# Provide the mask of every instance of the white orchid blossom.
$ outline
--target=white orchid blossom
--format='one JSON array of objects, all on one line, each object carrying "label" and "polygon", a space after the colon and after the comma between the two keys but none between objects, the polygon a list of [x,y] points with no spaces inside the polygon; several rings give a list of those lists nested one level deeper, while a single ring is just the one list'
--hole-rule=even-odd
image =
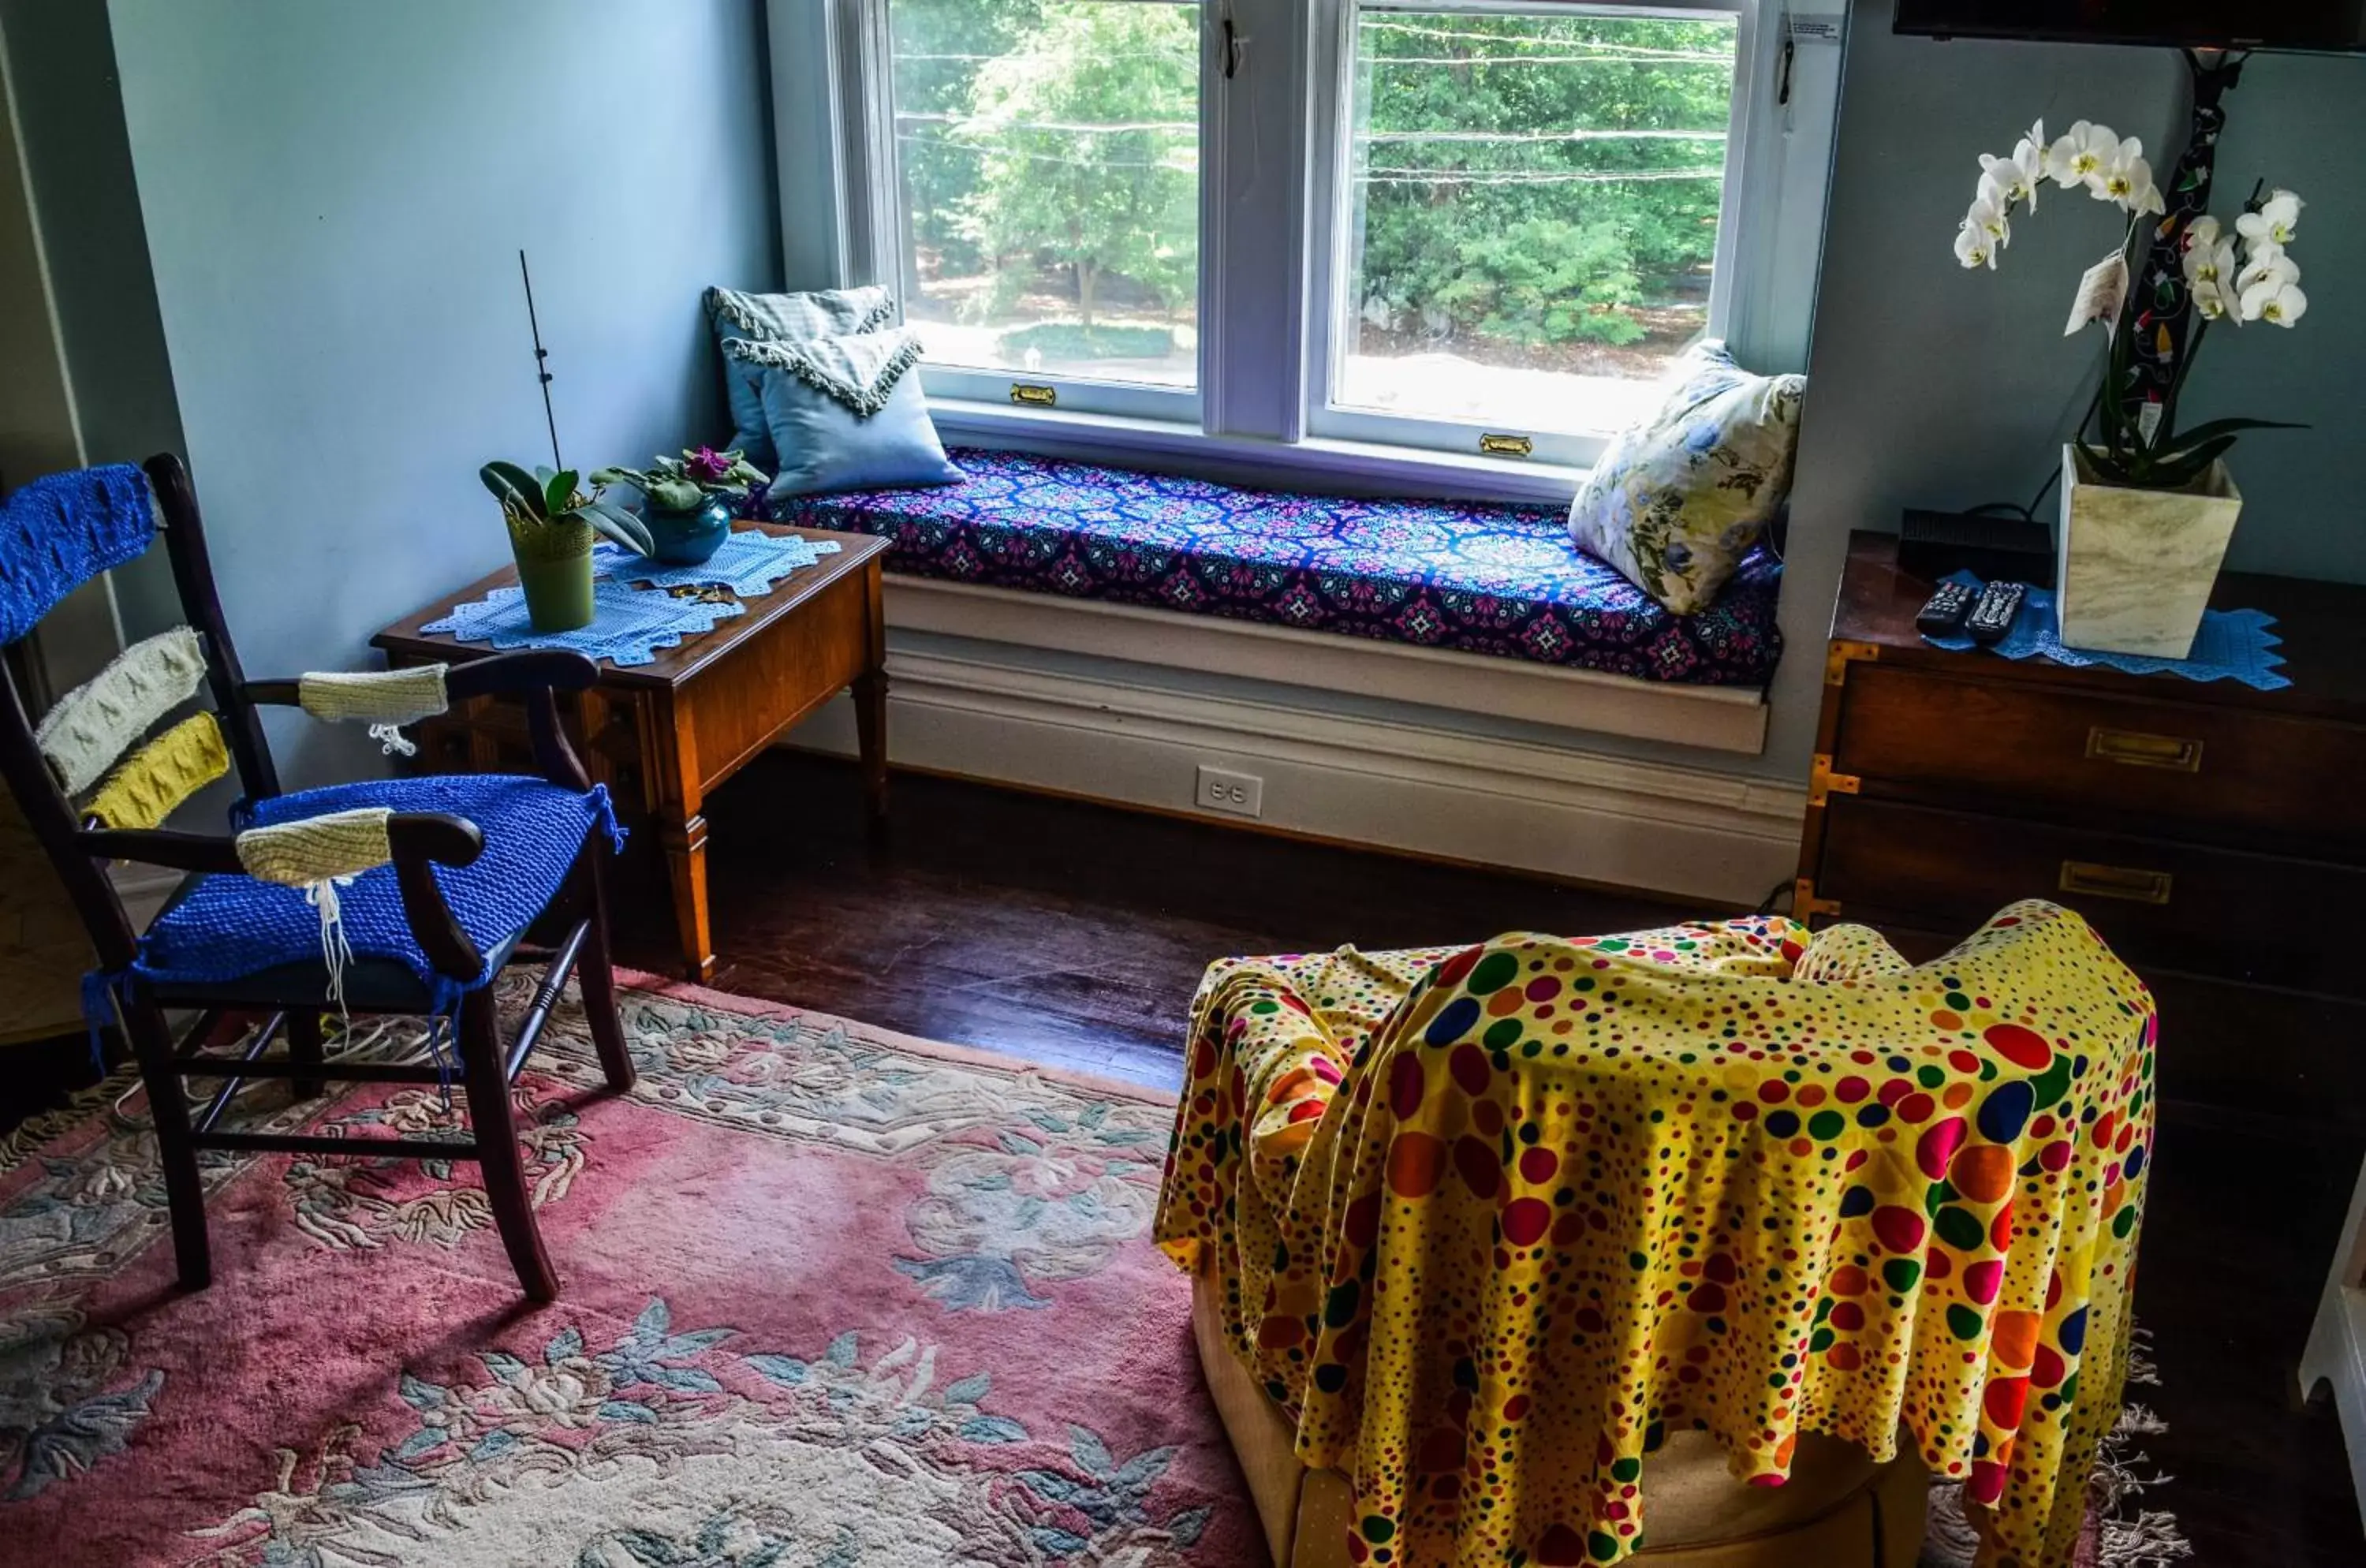
[{"label": "white orchid blossom", "polygon": [[2195,217],[2187,227],[2182,243],[2189,254],[2197,249],[2208,249],[2218,244],[2223,235],[2222,226],[2216,218],[2205,214]]},{"label": "white orchid blossom", "polygon": [[2280,247],[2289,243],[2294,233],[2301,210],[2305,204],[2296,194],[2287,189],[2277,188],[2258,212],[2247,212],[2236,219],[2237,232],[2255,246],[2265,242]]},{"label": "white orchid blossom", "polygon": [[2165,207],[2154,181],[2148,162],[2142,156],[2142,142],[2135,137],[2122,141],[2101,166],[2085,176],[2084,183],[2095,198],[2111,200],[2132,213],[2158,212]]},{"label": "white orchid blossom", "polygon": [[2242,291],[2238,318],[2243,321],[2264,321],[2288,328],[2293,325],[2307,310],[2307,298],[2295,283],[2271,277],[2262,279]]},{"label": "white orchid blossom", "polygon": [[2079,186],[2109,166],[2119,152],[2121,141],[2108,126],[2097,125],[2082,119],[2075,122],[2068,132],[2053,143],[2046,153],[2045,171],[2063,189]]},{"label": "white orchid blossom", "polygon": [[1972,204],[1964,221],[1966,228],[1977,230],[1985,234],[2000,251],[2009,246],[2011,238],[2008,205],[1991,200],[1984,195]]},{"label": "white orchid blossom", "polygon": [[1981,153],[1982,176],[1979,187],[1980,197],[2007,210],[2013,201],[2026,201],[2034,212],[2037,187],[2045,176],[2045,149],[2042,120],[2033,124],[2030,132],[2019,141],[2010,158]]},{"label": "white orchid blossom", "polygon": [[2246,293],[2263,282],[2273,282],[2280,285],[2298,282],[2300,271],[2281,245],[2263,242],[2249,246],[2245,265],[2233,281],[2236,289]]},{"label": "white orchid blossom", "polygon": [[1985,265],[1992,270],[1996,265],[1996,250],[1993,243],[1986,232],[1971,224],[1967,220],[1955,237],[1954,251],[1961,265],[1967,269],[1975,269]]}]

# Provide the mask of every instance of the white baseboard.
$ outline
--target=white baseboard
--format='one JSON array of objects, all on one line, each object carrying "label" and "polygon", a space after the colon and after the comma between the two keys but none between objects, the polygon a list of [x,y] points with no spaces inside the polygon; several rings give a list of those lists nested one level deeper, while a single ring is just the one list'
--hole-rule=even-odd
[{"label": "white baseboard", "polygon": [[1769,714],[1763,690],[1647,681],[1600,671],[1204,615],[893,574],[885,577],[884,604],[889,627],[1328,691],[1350,691],[1394,701],[1504,716],[1565,728],[1752,755],[1763,750]]},{"label": "white baseboard", "polygon": [[[1195,769],[1203,761],[1263,778],[1263,827],[1314,837],[1734,905],[1753,905],[1795,873],[1805,792],[1728,774],[1464,734],[1416,723],[1354,717],[1294,706],[1060,674],[982,659],[897,651],[890,654],[889,755],[898,765],[1239,823],[1242,819],[1194,807]],[[797,730],[790,745],[843,755],[854,751],[851,709],[842,697]]]}]

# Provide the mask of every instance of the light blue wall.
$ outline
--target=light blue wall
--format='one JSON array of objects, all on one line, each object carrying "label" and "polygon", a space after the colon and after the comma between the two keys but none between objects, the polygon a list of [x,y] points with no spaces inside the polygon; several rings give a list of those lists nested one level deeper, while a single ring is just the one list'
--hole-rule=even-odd
[{"label": "light blue wall", "polygon": [[[531,463],[549,457],[515,254],[530,251],[563,451],[570,465],[630,462],[720,433],[718,378],[697,299],[708,282],[769,285],[780,269],[760,0],[110,0],[123,107],[178,406],[231,622],[251,673],[372,665],[366,639],[379,627],[505,560],[506,536],[475,471],[495,456]],[[299,783],[360,766],[362,747],[299,725],[275,736]]]},{"label": "light blue wall", "polygon": [[[2096,334],[2060,335],[2079,273],[2113,245],[2118,232],[2104,207],[2047,185],[2034,217],[2020,217],[1999,272],[1963,273],[1948,246],[1978,174],[1977,152],[2006,152],[2031,119],[2043,115],[2051,135],[2084,117],[2142,138],[2167,171],[2184,100],[2183,66],[2171,51],[1921,39],[1892,35],[1889,0],[1853,6],[1801,444],[1782,619],[1790,649],[1776,680],[1771,740],[1759,772],[1804,778],[1820,696],[1821,653],[1849,530],[1895,527],[1902,508],[2029,500],[2056,461],[2101,347]],[[2214,207],[2231,213],[2257,174],[2301,191],[2311,202],[2294,254],[2312,298],[2311,313],[2290,333],[2261,326],[2214,333],[2186,404],[2191,419],[2233,412],[2314,421],[2314,431],[2249,437],[2233,458],[2247,502],[2229,564],[2244,569],[2366,581],[2366,506],[2352,478],[2355,409],[2366,380],[2366,60],[2260,56],[2231,97]]]}]

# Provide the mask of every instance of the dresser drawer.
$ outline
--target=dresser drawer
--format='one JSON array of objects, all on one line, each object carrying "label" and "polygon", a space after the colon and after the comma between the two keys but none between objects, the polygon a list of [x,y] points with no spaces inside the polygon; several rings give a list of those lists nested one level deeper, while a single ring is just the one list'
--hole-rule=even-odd
[{"label": "dresser drawer", "polygon": [[1817,897],[1839,902],[1839,919],[1965,934],[2009,902],[2039,896],[2078,909],[2139,973],[2147,965],[2330,995],[2366,995],[2366,870],[2286,856],[2251,853],[2129,834],[2094,831],[1893,801],[1835,795],[1825,808],[1821,846],[1813,877]]},{"label": "dresser drawer", "polygon": [[1972,681],[1867,661],[1852,665],[1843,689],[1831,768],[1856,778],[1873,793],[2011,801],[2015,814],[2036,805],[2200,829],[2195,836],[2344,858],[2366,858],[2366,812],[2334,809],[2366,784],[2366,728],[2290,719],[2207,705],[2116,697],[2011,682]]}]

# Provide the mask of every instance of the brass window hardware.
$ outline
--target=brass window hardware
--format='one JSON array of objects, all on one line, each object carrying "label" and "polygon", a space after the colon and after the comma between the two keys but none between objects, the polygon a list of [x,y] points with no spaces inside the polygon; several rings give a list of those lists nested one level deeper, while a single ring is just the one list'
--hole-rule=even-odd
[{"label": "brass window hardware", "polygon": [[2061,863],[2057,887],[2061,893],[2109,898],[2159,907],[2169,904],[2173,884],[2170,873],[2067,860]]},{"label": "brass window hardware", "polygon": [[1056,388],[1046,384],[1015,383],[1010,386],[1009,399],[1015,404],[1041,407],[1055,407],[1058,400]]},{"label": "brass window hardware", "polygon": [[1505,434],[1488,433],[1482,434],[1479,440],[1479,450],[1484,455],[1514,457],[1525,458],[1533,455],[1534,446],[1532,439],[1525,435]]},{"label": "brass window hardware", "polygon": [[2087,759],[2125,765],[2191,773],[2199,773],[2204,744],[2200,739],[2154,734],[2095,726],[2089,730],[2084,754]]},{"label": "brass window hardware", "polygon": [[1828,754],[1819,753],[1813,756],[1807,800],[1810,807],[1823,807],[1831,793],[1856,795],[1862,786],[1859,776],[1834,773],[1831,768],[1832,758]]}]

